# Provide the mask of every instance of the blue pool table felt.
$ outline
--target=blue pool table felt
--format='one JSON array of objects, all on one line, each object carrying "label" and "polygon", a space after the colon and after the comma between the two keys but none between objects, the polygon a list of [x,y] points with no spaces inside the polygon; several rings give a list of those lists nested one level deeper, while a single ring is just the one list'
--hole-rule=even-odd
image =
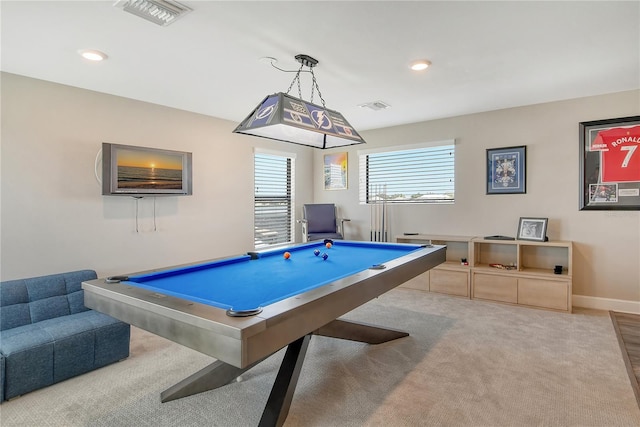
[{"label": "blue pool table felt", "polygon": [[[123,283],[194,302],[202,303],[224,309],[241,310],[250,310],[257,309],[363,271],[375,265],[383,264],[392,260],[420,249],[420,245],[339,241],[334,241],[331,248],[326,248],[322,241],[285,248],[260,252],[257,259],[252,259],[251,255],[246,255],[151,273],[131,276]],[[287,260],[283,256],[284,252],[289,252],[292,256]],[[313,252],[316,248],[321,252],[317,257]],[[324,252],[329,257],[325,260],[321,257]]]}]

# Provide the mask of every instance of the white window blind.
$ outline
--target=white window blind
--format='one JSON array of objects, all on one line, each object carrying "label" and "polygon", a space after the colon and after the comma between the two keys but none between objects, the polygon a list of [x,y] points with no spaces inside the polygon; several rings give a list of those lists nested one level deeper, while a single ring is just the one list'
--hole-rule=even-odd
[{"label": "white window blind", "polygon": [[292,243],[293,239],[293,209],[294,205],[292,179],[294,175],[294,157],[292,156],[260,152],[255,152],[254,159],[254,240],[256,249],[274,245]]},{"label": "white window blind", "polygon": [[399,147],[391,148],[386,151],[365,151],[359,152],[359,169],[360,177],[359,199],[362,204],[376,203],[384,201],[394,203],[453,203],[455,199],[455,145],[453,140],[435,145]]}]

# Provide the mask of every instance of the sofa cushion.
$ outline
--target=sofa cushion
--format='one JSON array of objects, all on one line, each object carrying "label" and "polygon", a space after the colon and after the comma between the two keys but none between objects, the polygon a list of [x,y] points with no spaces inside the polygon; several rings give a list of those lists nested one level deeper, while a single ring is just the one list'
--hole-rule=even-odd
[{"label": "sofa cushion", "polygon": [[4,398],[9,399],[34,390],[53,384],[54,351],[51,336],[37,325],[30,324],[0,332],[0,349],[5,358],[4,383]]},{"label": "sofa cushion", "polygon": [[34,323],[56,317],[63,316],[70,314],[69,309],[66,286],[63,274],[54,275],[25,279],[30,301],[31,320]]},{"label": "sofa cushion", "polygon": [[48,333],[53,341],[59,340],[71,335],[83,333],[95,329],[94,325],[90,320],[93,313],[99,314],[96,312],[88,311],[84,312],[50,319],[38,323],[37,326]]},{"label": "sofa cushion", "polygon": [[30,324],[31,320],[29,306],[26,302],[23,304],[15,304],[10,306],[4,307],[0,310],[0,331],[15,328],[21,326]]},{"label": "sofa cushion", "polygon": [[95,332],[91,323],[84,318],[84,312],[79,314],[71,315],[51,319],[38,323],[42,330],[49,334],[53,342],[54,358],[53,371],[55,383],[89,371],[93,369],[95,356]]},{"label": "sofa cushion", "polygon": [[29,304],[29,299],[27,289],[23,279],[3,282],[0,288],[0,330],[4,330],[13,328],[31,323]]},{"label": "sofa cushion", "polygon": [[92,311],[95,315],[89,319],[95,328],[95,354],[94,367],[97,368],[129,357],[130,329],[130,325],[106,315],[98,312]]},{"label": "sofa cushion", "polygon": [[73,292],[67,295],[69,310],[70,314],[75,314],[90,310],[84,305],[84,290],[78,290],[80,291]]},{"label": "sofa cushion", "polygon": [[92,280],[98,278],[94,270],[81,270],[79,271],[65,273],[64,276],[67,293],[67,297],[69,302],[69,308],[70,314],[73,314],[90,310],[84,306],[84,292],[81,285],[83,281]]},{"label": "sofa cushion", "polygon": [[29,304],[30,308],[31,321],[34,323],[57,317],[69,315],[69,305],[67,297],[64,295],[60,295],[44,299],[33,301]]},{"label": "sofa cushion", "polygon": [[30,301],[34,301],[62,295],[66,295],[66,287],[63,274],[56,274],[52,275],[30,278],[24,280],[28,291]]},{"label": "sofa cushion", "polygon": [[54,383],[88,372],[94,369],[95,353],[95,331],[90,330],[81,333],[70,335],[58,340],[54,341],[54,366],[53,370],[54,376]]},{"label": "sofa cushion", "polygon": [[0,332],[0,352],[7,357],[33,347],[36,347],[51,343],[52,339],[51,335],[45,331],[37,324],[30,324]]},{"label": "sofa cushion", "polygon": [[39,327],[50,335],[54,346],[54,382],[58,382],[128,357],[129,353],[129,325],[107,315],[91,310],[57,318],[53,318],[39,323]]},{"label": "sofa cushion", "polygon": [[82,290],[82,282],[88,280],[92,280],[97,278],[95,271],[91,270],[78,270],[80,271],[69,272],[63,274],[65,282],[66,289],[66,293],[69,294]]},{"label": "sofa cushion", "polygon": [[29,298],[26,286],[24,280],[18,279],[20,280],[14,280],[2,282],[2,286],[0,289],[0,306],[7,306],[15,304],[24,303],[29,303]]}]

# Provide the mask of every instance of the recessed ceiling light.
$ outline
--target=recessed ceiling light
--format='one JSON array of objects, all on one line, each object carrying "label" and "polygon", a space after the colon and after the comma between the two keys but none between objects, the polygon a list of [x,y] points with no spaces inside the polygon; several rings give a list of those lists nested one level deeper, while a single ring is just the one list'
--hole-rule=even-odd
[{"label": "recessed ceiling light", "polygon": [[410,65],[410,68],[415,71],[421,71],[427,69],[431,64],[431,62],[427,60],[415,60],[417,61],[413,61]]},{"label": "recessed ceiling light", "polygon": [[96,50],[87,49],[83,49],[78,51],[79,54],[84,58],[91,61],[101,61],[107,59],[108,57],[106,54],[100,51]]}]

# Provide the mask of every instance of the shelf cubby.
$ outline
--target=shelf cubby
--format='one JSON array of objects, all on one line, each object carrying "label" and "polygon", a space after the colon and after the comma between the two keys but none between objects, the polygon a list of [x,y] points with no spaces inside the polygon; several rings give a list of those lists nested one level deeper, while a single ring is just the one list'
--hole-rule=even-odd
[{"label": "shelf cubby", "polygon": [[[428,291],[469,298],[470,294],[470,283],[471,241],[474,237],[466,236],[434,235],[427,234],[419,234],[415,235],[401,235],[396,237],[396,241],[400,243],[420,243],[446,246],[446,261],[433,269],[409,281],[401,286]],[[467,265],[463,264],[462,259],[467,259]]]}]

